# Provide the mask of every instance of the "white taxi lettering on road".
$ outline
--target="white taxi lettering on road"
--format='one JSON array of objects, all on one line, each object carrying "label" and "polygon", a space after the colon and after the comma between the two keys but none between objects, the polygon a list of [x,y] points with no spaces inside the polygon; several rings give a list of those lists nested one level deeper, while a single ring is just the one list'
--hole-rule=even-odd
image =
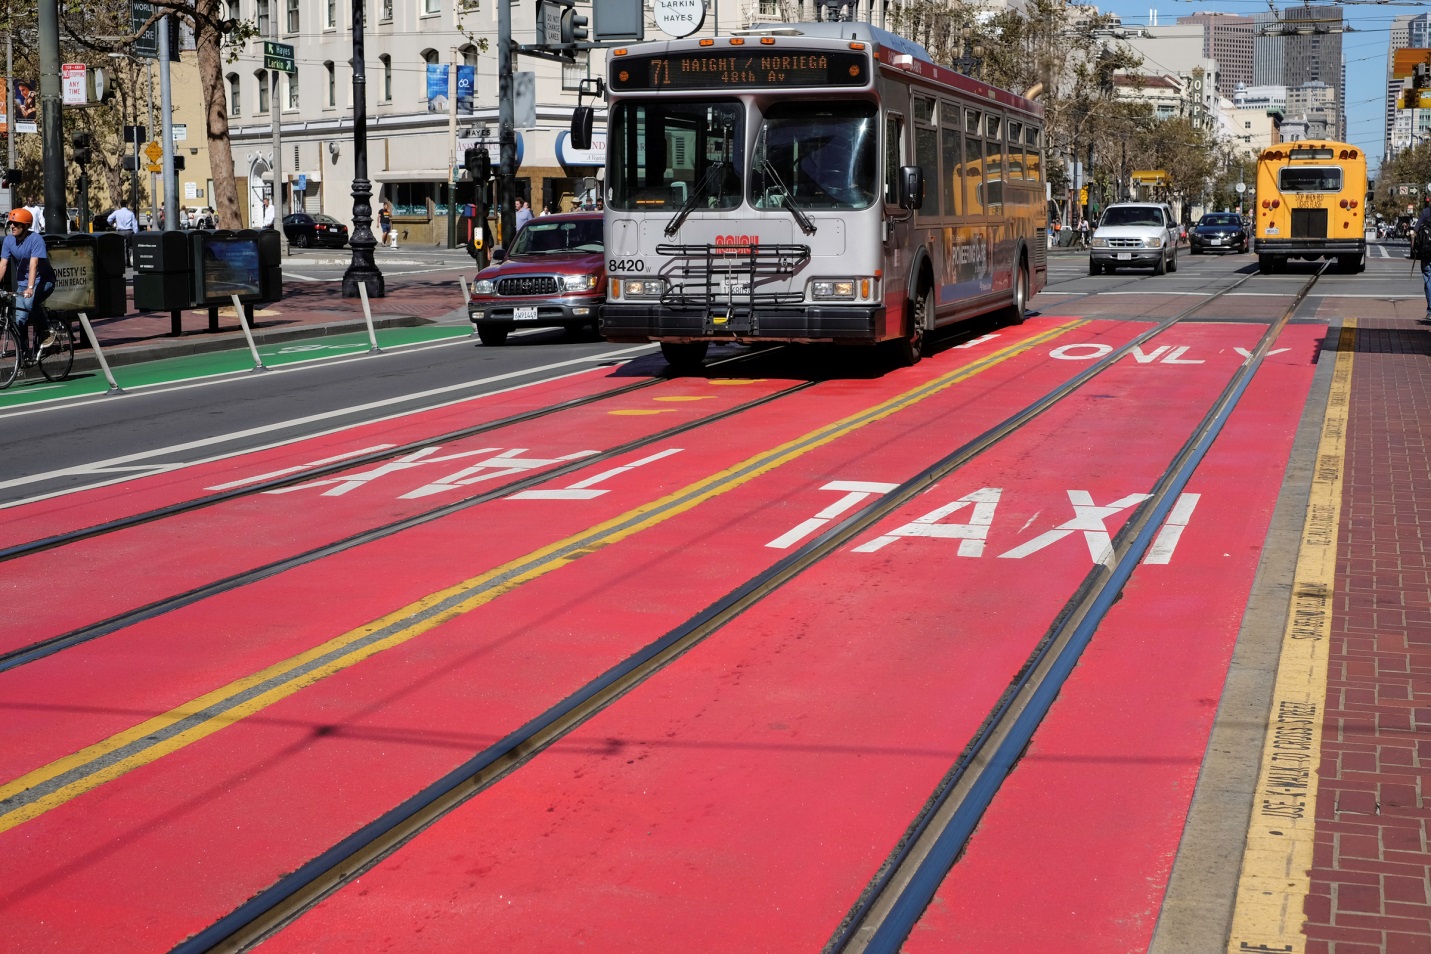
[{"label": "white taxi lettering on road", "polygon": [[415,499],[448,491],[486,481],[517,475],[541,468],[598,454],[596,450],[586,450],[549,459],[518,456],[527,453],[529,449],[521,448],[506,451],[455,472],[448,476],[402,495],[399,499]]},{"label": "white taxi lettering on road", "polygon": [[[985,544],[1002,492],[1002,488],[981,488],[854,549],[854,552],[874,552],[901,537],[960,539],[958,555],[966,557],[982,557]],[[972,504],[972,509],[967,523],[958,524],[940,523],[943,519]]]},{"label": "white taxi lettering on road", "polygon": [[367,485],[384,476],[405,471],[425,464],[438,463],[481,454],[487,454],[501,449],[496,447],[483,448],[473,451],[439,457],[431,456],[441,450],[441,446],[429,446],[380,465],[374,469],[267,491],[270,494],[283,494],[323,487],[330,488],[323,492],[322,496],[338,496]]},{"label": "white taxi lettering on road", "polygon": [[770,548],[785,549],[794,545],[817,531],[831,520],[847,511],[871,496],[887,493],[899,485],[891,483],[856,481],[833,481],[819,488],[824,491],[845,492],[844,496],[815,515],[765,545]]},{"label": "white taxi lettering on road", "polygon": [[604,471],[594,476],[573,484],[565,488],[528,490],[513,494],[506,499],[519,500],[583,500],[595,498],[609,492],[609,488],[596,489],[595,485],[614,477],[681,452],[683,448],[665,450],[633,462]]},{"label": "white taxi lettering on road", "polygon": [[388,449],[395,445],[389,444],[380,444],[369,447],[279,470],[207,487],[204,489],[213,491],[224,490],[270,480],[359,456]]},{"label": "white taxi lettering on road", "polygon": [[1013,549],[999,555],[1000,558],[1019,559],[1026,557],[1078,531],[1082,531],[1092,560],[1111,567],[1113,554],[1111,539],[1104,523],[1106,519],[1149,498],[1151,494],[1129,494],[1105,506],[1095,505],[1090,493],[1080,490],[1068,490],[1067,494],[1074,509],[1074,518]]},{"label": "white taxi lettering on road", "polygon": [[1168,564],[1200,498],[1200,493],[1183,493],[1179,497],[1149,549],[1143,561],[1144,564]]}]

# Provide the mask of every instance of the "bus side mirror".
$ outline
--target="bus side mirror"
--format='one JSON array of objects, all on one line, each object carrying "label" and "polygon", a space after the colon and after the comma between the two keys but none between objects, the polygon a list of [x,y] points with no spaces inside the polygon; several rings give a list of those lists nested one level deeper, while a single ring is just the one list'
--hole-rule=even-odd
[{"label": "bus side mirror", "polygon": [[904,209],[912,211],[920,209],[923,205],[925,193],[925,185],[923,169],[919,166],[904,166],[899,169],[899,206]]},{"label": "bus side mirror", "polygon": [[580,106],[574,109],[571,122],[571,141],[573,149],[586,150],[591,148],[592,144],[594,117],[594,108],[587,106]]}]

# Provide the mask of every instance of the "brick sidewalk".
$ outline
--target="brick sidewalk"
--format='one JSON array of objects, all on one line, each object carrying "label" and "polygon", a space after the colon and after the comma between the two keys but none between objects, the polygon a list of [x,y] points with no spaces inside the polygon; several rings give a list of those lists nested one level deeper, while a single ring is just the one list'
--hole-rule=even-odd
[{"label": "brick sidewalk", "polygon": [[1431,737],[1418,734],[1431,726],[1431,469],[1431,328],[1383,306],[1378,317],[1361,319],[1356,340],[1319,794],[1316,845],[1304,929],[1309,954],[1423,954],[1431,950],[1431,859],[1427,851],[1427,809],[1422,788],[1431,777]]}]

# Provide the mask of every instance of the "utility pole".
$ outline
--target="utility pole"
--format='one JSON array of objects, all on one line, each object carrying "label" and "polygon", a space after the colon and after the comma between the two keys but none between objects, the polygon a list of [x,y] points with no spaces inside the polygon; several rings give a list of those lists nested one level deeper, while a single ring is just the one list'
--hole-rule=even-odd
[{"label": "utility pole", "polygon": [[41,122],[43,189],[46,232],[67,232],[66,179],[60,74],[58,0],[39,0],[40,96],[40,118]]},{"label": "utility pole", "polygon": [[510,0],[498,0],[498,35],[499,167],[496,181],[500,237],[503,247],[507,248],[515,229],[515,212],[514,208],[516,161],[516,148],[514,130],[513,48]]},{"label": "utility pole", "polygon": [[168,230],[179,228],[178,207],[178,185],[174,161],[171,89],[170,78],[170,16],[166,15],[158,21],[158,52],[160,64],[160,83],[161,99],[160,108],[162,128],[162,169],[164,200],[164,221],[161,228]]},{"label": "utility pole", "polygon": [[[7,170],[14,171],[17,161],[16,138],[15,124],[18,118],[12,98],[8,111],[7,139],[8,143]],[[6,53],[6,71],[4,82],[9,85],[13,76],[13,35],[7,32]],[[10,208],[16,208],[17,189],[13,184],[10,188]]]},{"label": "utility pole", "polygon": [[[283,170],[281,132],[281,115],[279,71],[271,68],[268,72],[271,84],[270,109],[273,162],[271,167],[272,179],[272,203],[275,215],[275,227],[279,233],[282,246],[282,254],[286,256],[289,252],[286,234],[283,229],[283,223],[285,216],[285,206],[283,194]],[[275,3],[273,14],[270,18],[271,35],[276,42],[279,35],[278,25],[280,12]],[[296,79],[296,74],[290,74],[289,79],[290,84]]]},{"label": "utility pole", "polygon": [[449,140],[448,187],[448,203],[447,216],[448,228],[447,245],[449,249],[456,247],[457,228],[456,223],[457,141],[458,70],[457,61],[458,49],[454,46],[451,50],[451,61],[449,65],[447,82],[448,92],[448,136]]}]

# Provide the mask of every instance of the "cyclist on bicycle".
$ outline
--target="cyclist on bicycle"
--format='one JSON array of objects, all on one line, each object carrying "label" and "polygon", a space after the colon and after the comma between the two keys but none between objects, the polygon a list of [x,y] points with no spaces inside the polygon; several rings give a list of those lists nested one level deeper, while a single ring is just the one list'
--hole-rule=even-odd
[{"label": "cyclist on bicycle", "polygon": [[[31,313],[42,304],[55,290],[56,276],[48,258],[46,245],[42,236],[31,230],[34,222],[33,214],[25,208],[10,211],[7,226],[7,233],[0,247],[0,282],[4,279],[10,262],[15,262],[17,287],[15,319],[23,338]],[[53,329],[45,336],[45,328],[35,328],[36,341],[44,336],[40,349],[51,347],[57,338]]]}]

